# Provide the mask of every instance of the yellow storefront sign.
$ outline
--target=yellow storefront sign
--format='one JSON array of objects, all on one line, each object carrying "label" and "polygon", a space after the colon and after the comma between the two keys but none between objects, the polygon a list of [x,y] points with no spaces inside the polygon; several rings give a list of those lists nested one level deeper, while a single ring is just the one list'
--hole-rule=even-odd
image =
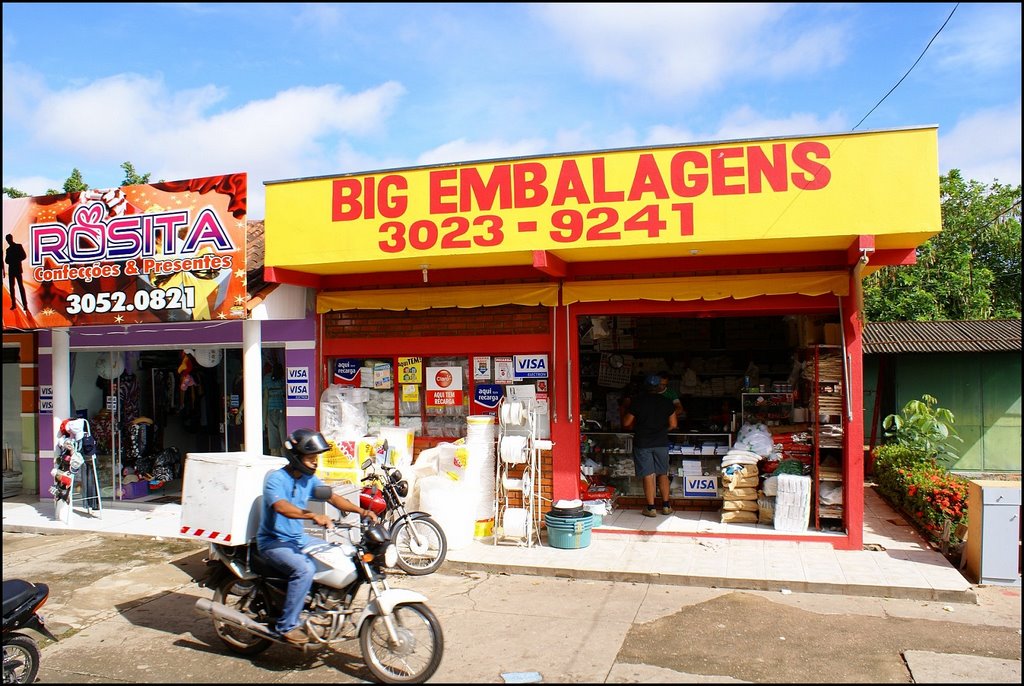
[{"label": "yellow storefront sign", "polygon": [[782,139],[766,139],[514,159],[267,183],[266,265],[323,274],[364,272],[370,265],[383,270],[528,263],[533,251],[548,251],[568,261],[682,255],[695,251],[724,254],[846,248],[850,236],[873,235],[878,249],[915,246],[939,230],[937,130],[926,128]]}]

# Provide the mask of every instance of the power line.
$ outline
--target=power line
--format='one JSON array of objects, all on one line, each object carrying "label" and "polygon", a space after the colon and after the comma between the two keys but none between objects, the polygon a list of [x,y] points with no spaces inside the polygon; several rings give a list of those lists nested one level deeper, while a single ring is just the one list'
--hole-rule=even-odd
[{"label": "power line", "polygon": [[852,130],[856,130],[884,101],[903,81],[913,70],[923,57],[931,45],[951,19],[960,3],[957,3],[954,7],[945,21],[928,43],[920,55],[903,76],[853,128]]}]

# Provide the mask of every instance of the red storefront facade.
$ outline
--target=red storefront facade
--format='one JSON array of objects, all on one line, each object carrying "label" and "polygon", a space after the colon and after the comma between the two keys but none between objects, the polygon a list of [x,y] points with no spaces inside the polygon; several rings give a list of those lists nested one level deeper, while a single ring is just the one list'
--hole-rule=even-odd
[{"label": "red storefront facade", "polygon": [[[552,501],[577,498],[590,439],[623,434],[588,430],[594,423],[615,429],[614,405],[624,393],[623,374],[606,366],[607,359],[627,357],[637,374],[671,363],[684,385],[692,376],[701,380],[686,397],[695,431],[708,432],[714,406],[747,401],[734,384],[743,364],[764,368],[770,397],[780,387],[788,361],[824,351],[841,362],[842,381],[830,388],[844,407],[828,411],[842,432],[832,447],[813,452],[815,480],[825,454],[838,461],[843,505],[827,540],[837,548],[860,549],[863,523],[863,413],[851,403],[862,396],[860,281],[866,273],[881,266],[913,263],[916,247],[939,229],[937,147],[934,128],[787,139],[772,139],[493,161],[268,183],[265,269],[270,280],[310,287],[317,290],[319,389],[324,389],[349,367],[391,383],[394,425],[414,422],[419,449],[452,437],[450,416],[424,411],[422,376],[402,378],[409,370],[463,369],[466,413],[482,413],[509,369],[535,387],[544,404],[550,451],[544,455],[543,494]],[[740,527],[713,535],[778,538],[778,534]],[[527,363],[544,368],[541,376],[526,372]],[[821,528],[825,519],[813,514],[810,528]]]}]

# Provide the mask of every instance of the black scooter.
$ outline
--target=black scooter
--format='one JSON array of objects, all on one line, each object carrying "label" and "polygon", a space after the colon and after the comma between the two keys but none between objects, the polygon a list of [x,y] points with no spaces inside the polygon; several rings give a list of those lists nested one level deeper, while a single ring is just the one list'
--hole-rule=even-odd
[{"label": "black scooter", "polygon": [[34,584],[20,579],[3,580],[2,589],[2,606],[3,684],[29,684],[35,681],[39,669],[40,653],[37,643],[30,635],[23,633],[23,629],[31,629],[54,641],[58,640],[45,626],[43,617],[37,613],[48,598],[49,592],[48,585],[41,583]]}]

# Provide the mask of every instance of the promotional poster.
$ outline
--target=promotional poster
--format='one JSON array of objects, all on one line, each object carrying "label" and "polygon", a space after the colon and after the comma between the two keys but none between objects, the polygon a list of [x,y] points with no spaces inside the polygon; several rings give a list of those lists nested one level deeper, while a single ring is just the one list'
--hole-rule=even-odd
[{"label": "promotional poster", "polygon": [[3,200],[4,246],[3,320],[5,329],[32,329],[74,326],[241,319],[246,318],[246,174],[229,175]]}]

